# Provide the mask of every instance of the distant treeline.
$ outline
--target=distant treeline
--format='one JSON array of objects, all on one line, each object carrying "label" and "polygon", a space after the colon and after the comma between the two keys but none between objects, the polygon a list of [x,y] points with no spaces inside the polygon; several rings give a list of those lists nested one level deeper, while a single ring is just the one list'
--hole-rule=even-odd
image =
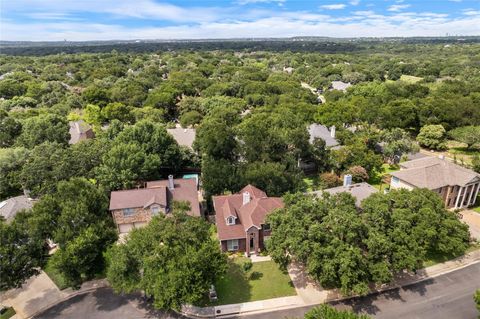
[{"label": "distant treeline", "polygon": [[413,45],[434,44],[480,43],[480,37],[470,37],[406,38],[385,38],[343,39],[308,37],[298,37],[286,39],[251,39],[197,40],[161,41],[102,41],[80,42],[12,42],[6,41],[0,42],[0,53],[8,55],[41,56],[56,54],[95,53],[103,53],[115,50],[119,52],[140,53],[163,51],[186,50],[199,51],[226,50],[239,51],[243,50],[254,51],[266,51],[281,52],[285,51],[300,52],[312,52],[325,53],[354,52],[370,50],[374,48],[388,50],[394,45],[400,43]]}]

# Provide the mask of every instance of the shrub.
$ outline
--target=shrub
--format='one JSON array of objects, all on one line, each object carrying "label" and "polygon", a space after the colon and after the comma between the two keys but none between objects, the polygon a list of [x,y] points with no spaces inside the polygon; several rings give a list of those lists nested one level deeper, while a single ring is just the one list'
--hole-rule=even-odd
[{"label": "shrub", "polygon": [[355,182],[366,182],[369,178],[369,176],[366,170],[366,169],[361,166],[353,166],[351,167],[344,173],[352,175],[352,180]]},{"label": "shrub", "polygon": [[446,149],[446,131],[442,125],[425,125],[420,129],[420,133],[418,134],[417,139],[420,145],[430,149],[437,150],[442,150]]},{"label": "shrub", "polygon": [[242,266],[244,271],[247,272],[253,267],[253,264],[251,260],[248,260],[244,262]]},{"label": "shrub", "polygon": [[338,186],[341,184],[341,181],[339,177],[334,173],[323,173],[321,174],[320,175],[320,181],[323,187],[326,188],[330,188]]}]

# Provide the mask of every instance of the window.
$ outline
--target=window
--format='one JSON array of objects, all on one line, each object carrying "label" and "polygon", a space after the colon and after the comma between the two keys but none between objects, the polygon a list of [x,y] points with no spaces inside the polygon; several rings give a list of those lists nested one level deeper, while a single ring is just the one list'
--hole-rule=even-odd
[{"label": "window", "polygon": [[227,240],[227,250],[230,251],[234,251],[239,249],[238,239],[234,239],[232,240]]},{"label": "window", "polygon": [[133,208],[125,208],[127,209],[123,209],[123,214],[125,217],[128,216],[134,215],[135,211]]},{"label": "window", "polygon": [[230,215],[227,219],[227,225],[234,225],[235,223],[235,218],[231,216]]},{"label": "window", "polygon": [[152,214],[154,215],[158,215],[159,211],[160,210],[158,206],[153,206],[152,208],[151,206],[151,210],[150,208]]},{"label": "window", "polygon": [[399,182],[399,178],[394,176],[392,178],[392,182],[395,184]]},{"label": "window", "polygon": [[263,230],[268,231],[271,229],[269,224],[263,224]]}]

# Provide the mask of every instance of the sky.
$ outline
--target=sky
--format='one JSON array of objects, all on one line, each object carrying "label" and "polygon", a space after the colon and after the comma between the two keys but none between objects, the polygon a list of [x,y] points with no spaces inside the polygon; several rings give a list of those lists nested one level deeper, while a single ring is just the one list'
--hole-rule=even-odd
[{"label": "sky", "polygon": [[298,0],[160,0],[0,0],[0,40],[23,41],[64,41],[162,39],[198,39],[307,36],[352,37],[440,36],[451,35],[455,36],[480,35],[480,0],[332,0],[328,1]]}]

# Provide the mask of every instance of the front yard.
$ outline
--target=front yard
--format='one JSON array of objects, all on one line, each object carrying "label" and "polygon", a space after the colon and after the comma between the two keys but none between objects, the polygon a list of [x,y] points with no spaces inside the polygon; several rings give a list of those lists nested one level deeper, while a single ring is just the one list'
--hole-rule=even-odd
[{"label": "front yard", "polygon": [[380,190],[383,190],[389,187],[389,184],[384,182],[384,177],[390,173],[399,170],[399,166],[397,165],[391,165],[387,163],[383,164],[380,172],[373,172],[368,181],[369,184]]},{"label": "front yard", "polygon": [[211,305],[233,304],[280,297],[296,295],[295,289],[287,272],[282,272],[274,261],[266,261],[253,263],[252,268],[246,272],[243,268],[243,264],[249,259],[245,257],[235,257],[229,259],[228,269],[226,275],[217,281],[215,286],[219,300]]}]

